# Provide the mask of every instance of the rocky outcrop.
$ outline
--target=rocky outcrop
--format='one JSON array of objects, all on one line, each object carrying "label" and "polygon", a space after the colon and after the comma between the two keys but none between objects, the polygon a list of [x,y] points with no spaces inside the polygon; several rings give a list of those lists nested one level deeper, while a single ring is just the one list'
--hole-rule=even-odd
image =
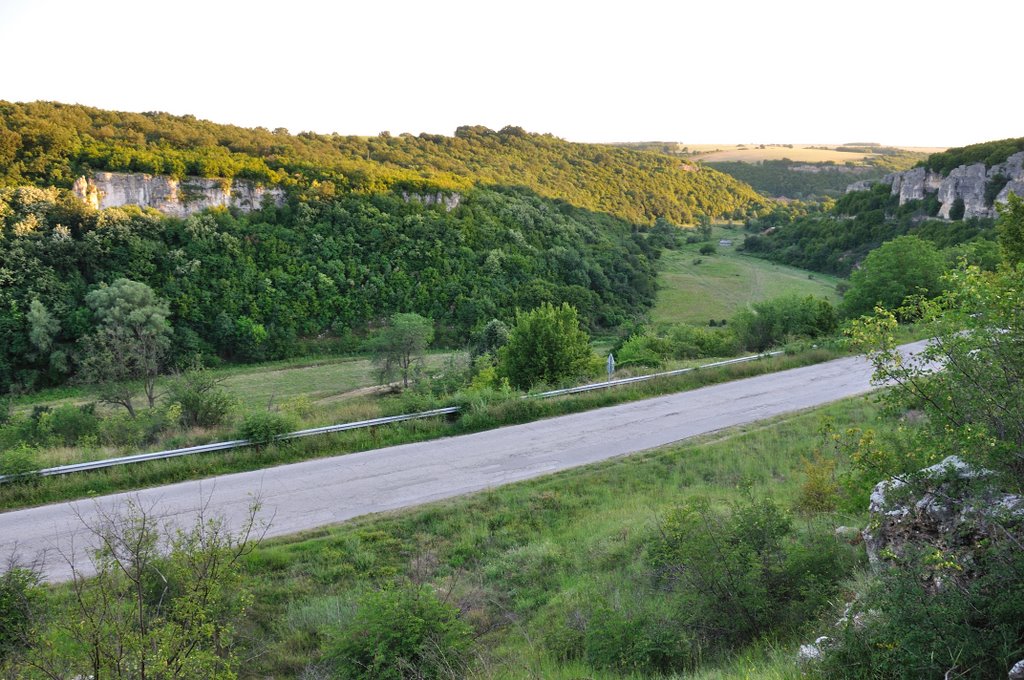
[{"label": "rocky outcrop", "polygon": [[[1008,193],[1024,196],[1024,151],[1011,156],[1004,162],[988,167],[981,163],[956,167],[947,177],[922,167],[884,176],[880,182],[889,185],[893,195],[898,195],[900,206],[911,200],[920,200],[931,194],[936,194],[941,205],[938,216],[948,219],[952,208],[958,199],[964,202],[964,217],[996,217],[995,204],[1007,202]],[[991,185],[1005,180],[1005,184],[991,202],[986,200],[986,195]],[[870,187],[863,182],[856,182],[848,186],[847,192],[864,190]]]},{"label": "rocky outcrop", "polygon": [[859,180],[848,185],[846,189],[845,193],[852,193],[852,192],[869,190],[876,182],[876,180]]},{"label": "rocky outcrop", "polygon": [[212,178],[187,177],[180,180],[167,176],[133,173],[95,172],[91,178],[79,177],[73,185],[73,192],[81,199],[94,208],[101,209],[130,205],[153,208],[170,216],[183,217],[214,207],[230,207],[246,212],[258,209],[267,201],[276,206],[284,205],[285,193],[280,187],[266,187],[249,181]]},{"label": "rocky outcrop", "polygon": [[458,193],[445,193],[441,192],[421,194],[402,191],[402,199],[407,203],[413,201],[422,203],[426,205],[443,205],[448,212],[456,208],[460,204],[462,196]]},{"label": "rocky outcrop", "polygon": [[[973,468],[954,455],[937,464],[924,469],[907,479],[896,478],[880,482],[872,491],[869,508],[872,523],[863,533],[870,563],[878,570],[889,560],[898,558],[911,549],[929,548],[950,556],[963,566],[973,564],[972,551],[998,533],[1012,532],[1024,534],[1024,497],[996,492],[986,481],[991,475],[987,470]],[[943,586],[942,578],[949,570],[936,569],[929,587],[935,591]],[[959,578],[970,579],[970,571],[964,568]]]},{"label": "rocky outcrop", "polygon": [[[999,491],[996,487],[996,477],[988,470],[972,466],[955,456],[950,456],[939,463],[912,474],[883,481],[874,487],[869,501],[870,524],[862,533],[870,564],[877,573],[903,562],[903,557],[924,555],[922,583],[931,595],[952,587],[966,592],[978,576],[979,552],[995,542],[1008,540],[1019,546],[1024,539],[1024,497]],[[866,607],[859,593],[846,606],[842,616],[835,622],[835,628],[859,630],[872,626],[881,612]],[[801,645],[797,657],[800,664],[811,665],[828,655],[836,640],[829,636],[820,636],[814,642]],[[1013,666],[1008,680],[1024,680],[1024,659]]]}]

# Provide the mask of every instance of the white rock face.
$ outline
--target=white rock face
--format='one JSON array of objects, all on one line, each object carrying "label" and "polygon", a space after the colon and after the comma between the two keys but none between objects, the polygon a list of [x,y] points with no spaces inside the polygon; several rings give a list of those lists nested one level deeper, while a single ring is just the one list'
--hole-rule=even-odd
[{"label": "white rock face", "polygon": [[411,201],[419,202],[428,205],[443,205],[448,213],[461,203],[461,194],[455,192],[448,194],[441,192],[421,194],[402,191],[402,198],[407,204]]},{"label": "white rock face", "polygon": [[138,173],[95,172],[91,180],[81,176],[73,185],[73,192],[89,205],[99,209],[129,205],[153,208],[173,217],[185,217],[212,207],[233,207],[245,212],[259,209],[267,199],[275,206],[283,205],[285,197],[284,191],[278,187],[265,187],[249,181],[193,177],[187,177],[179,181],[171,177]]},{"label": "white rock face", "polygon": [[[1004,162],[987,169],[984,164],[963,165],[953,169],[947,177],[923,168],[917,168],[884,176],[880,182],[890,186],[892,195],[898,195],[900,206],[911,200],[920,200],[931,194],[936,194],[941,204],[939,215],[947,220],[956,199],[963,199],[965,209],[964,217],[983,217],[994,218],[997,214],[995,204],[1006,202],[1010,192],[1024,197],[1024,152],[1018,152]],[[989,183],[998,177],[1003,177],[1009,180],[996,197],[993,204],[986,203],[985,194]],[[847,192],[868,189],[864,182],[856,182],[847,187]]]}]

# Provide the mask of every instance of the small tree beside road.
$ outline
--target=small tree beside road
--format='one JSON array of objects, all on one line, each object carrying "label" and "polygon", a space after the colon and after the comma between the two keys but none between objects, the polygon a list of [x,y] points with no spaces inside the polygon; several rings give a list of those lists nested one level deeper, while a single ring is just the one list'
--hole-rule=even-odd
[{"label": "small tree beside road", "polygon": [[581,377],[587,373],[592,353],[587,332],[581,329],[577,311],[566,302],[556,308],[548,302],[529,312],[517,314],[516,323],[510,334],[508,342],[499,352],[501,370],[515,387],[526,389],[538,383],[557,384],[569,379]]},{"label": "small tree beside road", "polygon": [[424,359],[424,351],[434,338],[434,329],[432,320],[414,313],[396,313],[390,317],[388,325],[376,333],[371,342],[374,363],[379,367],[381,382],[388,382],[400,376],[404,388],[408,387],[417,365],[421,365]]}]

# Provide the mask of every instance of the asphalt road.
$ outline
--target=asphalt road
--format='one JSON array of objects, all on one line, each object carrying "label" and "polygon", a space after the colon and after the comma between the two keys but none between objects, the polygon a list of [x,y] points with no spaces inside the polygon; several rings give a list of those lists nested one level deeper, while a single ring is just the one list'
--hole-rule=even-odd
[{"label": "asphalt road", "polygon": [[[77,566],[88,571],[87,549],[93,539],[83,524],[97,524],[103,514],[115,513],[132,499],[169,523],[191,524],[201,508],[237,527],[246,519],[253,497],[261,497],[264,518],[271,520],[268,536],[284,535],[348,520],[357,516],[418,505],[657,447],[714,431],[820,405],[870,391],[870,366],[859,356],[716,385],[689,391],[485,432],[315,460],[67,503],[0,513],[0,566],[16,553],[24,560],[38,560],[47,579],[60,582],[72,576],[67,557],[74,553]],[[903,347],[911,353],[925,344],[921,342]]]}]

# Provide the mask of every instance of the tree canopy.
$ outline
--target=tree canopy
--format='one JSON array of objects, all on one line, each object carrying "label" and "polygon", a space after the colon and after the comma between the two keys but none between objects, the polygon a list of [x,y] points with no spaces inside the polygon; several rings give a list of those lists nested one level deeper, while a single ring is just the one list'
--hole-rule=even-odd
[{"label": "tree canopy", "polygon": [[[573,304],[587,328],[612,327],[643,314],[654,301],[656,249],[636,227],[619,219],[539,197],[527,190],[472,189],[455,210],[405,201],[393,194],[320,198],[247,214],[214,211],[179,220],[132,208],[92,211],[60,190],[23,187],[0,191],[0,392],[12,385],[37,386],[61,382],[78,369],[72,358],[81,338],[92,335],[102,323],[85,302],[89,292],[123,277],[146,285],[167,304],[172,331],[170,362],[188,365],[196,354],[246,361],[295,355],[303,338],[359,336],[396,312],[411,312],[434,320],[439,344],[458,345],[493,318],[512,322],[515,309],[531,309],[545,302]],[[30,309],[35,300],[45,308],[46,315]]]},{"label": "tree canopy", "polygon": [[586,373],[592,354],[587,333],[581,329],[578,315],[575,309],[565,302],[558,307],[546,302],[532,311],[517,314],[515,326],[511,330],[507,344],[499,352],[501,370],[515,387],[528,388],[540,383],[556,385],[568,379],[574,379]]},{"label": "tree canopy", "polygon": [[379,366],[382,380],[390,380],[400,375],[404,387],[408,387],[415,367],[422,363],[424,350],[434,338],[434,328],[431,320],[414,313],[396,313],[391,316],[387,325],[378,331],[372,342],[375,363]]},{"label": "tree canopy", "polygon": [[48,102],[21,104],[0,101],[0,185],[32,184],[70,187],[76,176],[91,170],[248,179],[331,195],[391,191],[466,191],[475,185],[527,187],[543,197],[565,200],[577,206],[648,224],[661,215],[678,224],[691,223],[698,212],[714,216],[745,212],[763,205],[763,199],[747,185],[717,171],[661,154],[602,145],[570,143],[548,134],[532,134],[512,125],[497,132],[482,126],[462,126],[451,136],[432,134],[364,137],[306,132],[293,135],[284,130],[250,129],[157,112],[135,114]]},{"label": "tree canopy", "polygon": [[856,316],[870,313],[878,306],[895,311],[911,296],[933,297],[942,291],[941,277],[945,269],[945,260],[940,252],[929,243],[914,236],[903,236],[886,243],[869,253],[861,267],[851,275],[849,288],[844,297],[842,307],[847,316]]}]

